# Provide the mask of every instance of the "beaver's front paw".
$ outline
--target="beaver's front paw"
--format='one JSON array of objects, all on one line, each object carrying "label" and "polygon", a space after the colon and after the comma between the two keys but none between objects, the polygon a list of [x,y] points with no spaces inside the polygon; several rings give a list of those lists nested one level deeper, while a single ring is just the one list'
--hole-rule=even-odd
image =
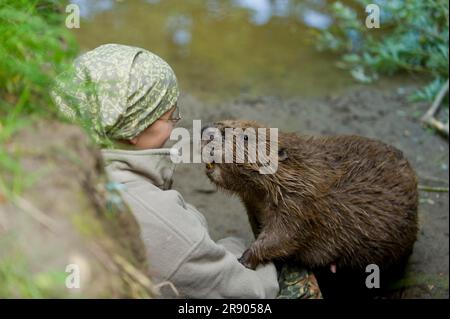
[{"label": "beaver's front paw", "polygon": [[237,260],[247,268],[254,270],[255,270],[259,262],[255,255],[254,255],[250,249],[247,249],[243,254],[243,255]]}]

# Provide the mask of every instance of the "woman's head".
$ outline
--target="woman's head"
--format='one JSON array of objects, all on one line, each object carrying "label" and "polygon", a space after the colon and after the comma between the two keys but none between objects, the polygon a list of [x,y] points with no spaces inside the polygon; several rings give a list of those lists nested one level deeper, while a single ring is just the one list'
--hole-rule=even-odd
[{"label": "woman's head", "polygon": [[73,69],[60,77],[52,94],[55,102],[64,115],[73,121],[80,122],[90,130],[97,141],[102,144],[106,141],[124,141],[139,148],[150,148],[161,147],[170,135],[172,124],[169,119],[173,114],[178,112],[176,105],[179,92],[176,77],[173,71],[165,61],[150,52],[140,48],[114,44],[108,44],[101,46],[82,55],[76,59]]},{"label": "woman's head", "polygon": [[176,124],[181,118],[179,114],[178,106],[175,105],[165,113],[152,124],[135,137],[128,141],[121,141],[131,145],[132,145],[137,149],[142,149],[161,148],[169,138],[173,128]]}]

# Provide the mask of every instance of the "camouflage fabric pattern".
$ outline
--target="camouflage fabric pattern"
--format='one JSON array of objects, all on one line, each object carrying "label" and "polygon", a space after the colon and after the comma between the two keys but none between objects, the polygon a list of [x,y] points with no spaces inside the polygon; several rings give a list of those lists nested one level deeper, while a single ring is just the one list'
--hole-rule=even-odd
[{"label": "camouflage fabric pattern", "polygon": [[52,98],[63,115],[71,121],[80,123],[92,132],[96,142],[100,143],[105,140],[130,140],[138,135],[171,108],[177,102],[179,91],[176,76],[171,68],[163,59],[148,51],[137,47],[115,44],[105,44],[83,54],[74,61],[72,68],[59,76],[52,92]]},{"label": "camouflage fabric pattern", "polygon": [[281,270],[279,278],[280,291],[276,299],[322,299],[322,295],[320,290],[316,279],[313,273],[303,268],[297,266],[291,265],[284,265]]}]

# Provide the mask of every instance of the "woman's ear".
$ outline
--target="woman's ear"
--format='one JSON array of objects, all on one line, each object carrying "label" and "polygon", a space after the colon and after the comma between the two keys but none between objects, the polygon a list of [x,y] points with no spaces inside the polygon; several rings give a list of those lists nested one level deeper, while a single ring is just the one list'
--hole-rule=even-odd
[{"label": "woman's ear", "polygon": [[289,157],[286,149],[284,148],[280,148],[278,152],[278,159],[280,162],[283,161],[287,160]]}]

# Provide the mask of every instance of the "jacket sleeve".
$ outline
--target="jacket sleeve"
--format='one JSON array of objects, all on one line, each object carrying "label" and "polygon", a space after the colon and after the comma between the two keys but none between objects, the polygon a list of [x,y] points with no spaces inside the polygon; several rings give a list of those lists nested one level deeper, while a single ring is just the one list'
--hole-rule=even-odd
[{"label": "jacket sleeve", "polygon": [[[178,297],[199,298],[274,298],[277,294],[279,289],[276,268],[272,263],[261,265],[255,270],[248,269],[239,263],[238,259],[245,249],[244,244],[235,238],[227,238],[215,243],[209,235],[205,218],[196,208],[185,202],[181,195],[175,191],[160,191],[152,193],[147,187],[130,188],[124,193],[124,197],[131,208],[141,228],[141,236],[146,247],[151,268],[156,283],[171,282],[179,292]],[[162,297],[176,297],[168,285],[161,289]]]},{"label": "jacket sleeve", "polygon": [[212,241],[207,232],[205,231],[204,237],[169,280],[173,282],[181,294],[193,298],[247,298],[251,299],[262,298],[275,298],[279,290],[276,267],[271,263],[261,265],[255,270],[246,269],[238,260],[245,248],[242,242],[236,238],[226,238],[216,243]]}]

